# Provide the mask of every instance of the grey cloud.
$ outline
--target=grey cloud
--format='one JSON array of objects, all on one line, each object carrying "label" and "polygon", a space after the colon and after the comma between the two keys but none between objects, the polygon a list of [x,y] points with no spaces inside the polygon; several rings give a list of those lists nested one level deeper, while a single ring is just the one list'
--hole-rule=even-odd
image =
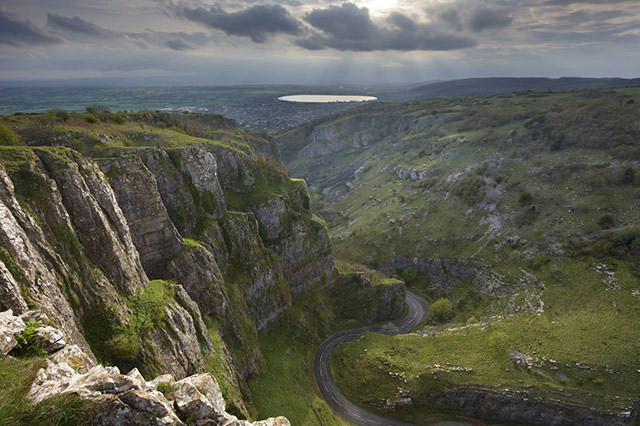
[{"label": "grey cloud", "polygon": [[175,13],[187,19],[204,25],[210,28],[222,30],[229,35],[250,37],[255,43],[264,43],[269,36],[280,34],[298,35],[301,31],[299,23],[286,9],[279,5],[256,5],[240,11],[229,13],[217,6],[209,9],[202,8],[172,7]]},{"label": "grey cloud", "polygon": [[190,45],[183,40],[179,38],[174,38],[176,39],[171,39],[166,42],[166,46],[172,49],[177,51],[190,50],[194,49],[194,47]]},{"label": "grey cloud", "polygon": [[173,50],[182,51],[192,50],[199,46],[205,46],[209,41],[207,35],[201,32],[194,33],[174,32],[159,32],[148,30],[144,32],[130,33],[126,33],[126,35],[130,40],[138,41],[141,46],[160,45],[158,46],[167,47]]},{"label": "grey cloud", "polygon": [[559,6],[569,6],[575,4],[587,4],[604,5],[608,4],[629,3],[633,3],[638,1],[636,0],[547,0],[544,4],[548,5]]},{"label": "grey cloud", "polygon": [[439,18],[460,32],[462,29],[462,22],[457,10],[453,9],[448,9],[443,11],[439,14]]},{"label": "grey cloud", "polygon": [[472,11],[469,23],[471,29],[477,32],[487,30],[487,29],[502,28],[506,27],[511,24],[512,19],[506,11],[501,9],[493,9],[486,7],[480,7]]},{"label": "grey cloud", "polygon": [[47,21],[48,26],[60,31],[67,33],[81,34],[90,37],[101,39],[121,39],[123,42],[127,40],[136,43],[139,47],[148,48],[155,46],[167,47],[173,50],[180,51],[193,50],[195,45],[201,46],[207,43],[208,39],[204,33],[195,33],[189,34],[182,32],[159,32],[148,30],[144,32],[134,32],[120,33],[101,27],[94,23],[78,17],[71,18],[59,15],[52,14],[48,14]]},{"label": "grey cloud", "polygon": [[103,38],[115,37],[118,34],[78,17],[69,18],[69,17],[62,16],[49,13],[47,17],[47,26],[64,31],[83,34],[89,36]]},{"label": "grey cloud", "polygon": [[590,12],[581,10],[561,16],[555,19],[559,22],[565,22],[569,23],[580,24],[588,22],[601,22],[620,17],[627,16],[625,12],[617,10],[618,11],[610,11]]},{"label": "grey cloud", "polygon": [[32,45],[49,45],[63,42],[58,38],[46,33],[34,25],[29,21],[21,21],[14,15],[0,9],[0,44],[17,46]]},{"label": "grey cloud", "polygon": [[460,32],[464,31],[477,33],[492,29],[499,29],[507,27],[511,25],[513,21],[511,14],[513,11],[513,5],[500,5],[496,3],[469,2],[464,0],[456,2],[433,6],[427,9],[427,13],[433,16],[444,25]]},{"label": "grey cloud", "polygon": [[319,32],[296,42],[298,46],[311,50],[318,50],[328,48],[345,51],[383,51],[387,50],[410,51],[418,51],[454,50],[475,46],[475,40],[447,33],[435,26],[419,23],[407,16],[397,12],[391,14],[385,21],[385,25],[380,25],[372,21],[368,8],[360,8],[351,3],[345,3],[340,6],[331,6],[325,9],[316,9],[306,14],[304,19]]}]

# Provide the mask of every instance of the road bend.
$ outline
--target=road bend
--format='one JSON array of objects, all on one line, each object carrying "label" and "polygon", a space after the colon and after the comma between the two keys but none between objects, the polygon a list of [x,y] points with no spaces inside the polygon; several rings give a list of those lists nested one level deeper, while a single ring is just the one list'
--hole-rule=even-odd
[{"label": "road bend", "polygon": [[313,372],[316,385],[320,395],[327,403],[333,411],[343,418],[359,426],[415,426],[413,424],[383,417],[365,410],[348,400],[339,390],[334,382],[330,372],[329,362],[331,353],[340,344],[353,340],[364,332],[369,331],[395,335],[408,333],[424,319],[426,318],[428,307],[426,300],[419,296],[407,291],[405,300],[408,307],[407,312],[401,319],[392,322],[393,328],[385,324],[368,327],[364,327],[346,330],[335,333],[320,344],[315,353],[313,363]]}]

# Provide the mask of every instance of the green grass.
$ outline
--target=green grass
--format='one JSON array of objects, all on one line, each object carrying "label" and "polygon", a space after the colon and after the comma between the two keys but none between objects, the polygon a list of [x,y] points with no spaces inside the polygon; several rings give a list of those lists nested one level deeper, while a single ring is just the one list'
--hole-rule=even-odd
[{"label": "green grass", "polygon": [[245,418],[249,418],[250,414],[245,408],[240,390],[237,383],[233,378],[233,373],[229,368],[228,361],[223,357],[224,343],[220,335],[210,318],[205,318],[213,350],[206,361],[205,370],[213,375],[216,379],[220,387],[223,396],[227,405],[227,411],[231,413]]},{"label": "green grass", "polygon": [[[400,384],[413,396],[418,398],[445,391],[459,385],[478,385],[497,389],[528,390],[537,396],[574,402],[605,410],[623,406],[640,391],[637,371],[640,365],[636,355],[640,349],[640,330],[629,326],[640,320],[640,307],[630,291],[639,285],[632,263],[617,262],[617,274],[621,288],[617,290],[606,290],[590,261],[564,259],[547,263],[536,275],[545,282],[545,311],[543,315],[520,314],[508,316],[501,320],[490,320],[452,331],[440,326],[439,332],[426,336],[412,335],[394,337],[371,334],[339,347],[331,361],[336,380],[345,395],[360,404],[381,412],[380,399],[394,394],[399,381],[389,376],[389,372],[404,373],[408,379],[408,384]],[[540,374],[517,366],[505,353],[506,349],[517,350],[538,359]],[[447,370],[448,366],[474,369],[472,373]],[[410,410],[403,410],[399,415],[407,419],[411,418]],[[578,368],[577,362],[590,366],[591,370]],[[508,279],[511,272],[507,268],[502,271]],[[621,397],[619,401],[612,401],[611,396]],[[442,365],[444,369],[435,368],[435,364]]]},{"label": "green grass", "polygon": [[316,347],[324,337],[338,330],[361,326],[360,322],[349,320],[337,320],[334,314],[328,291],[315,291],[309,295],[295,301],[288,319],[281,321],[260,336],[260,343],[264,357],[264,374],[250,380],[249,384],[258,418],[282,415],[286,416],[293,424],[303,426],[344,425],[349,424],[335,415],[326,404],[316,393],[312,372],[312,358]]},{"label": "green grass", "polygon": [[45,366],[43,358],[17,358],[5,357],[0,360],[0,424],[7,426],[33,426],[46,424],[63,426],[88,425],[92,424],[93,418],[93,408],[91,402],[81,400],[78,396],[72,395],[59,396],[47,399],[38,404],[32,404],[26,396],[38,370]]},{"label": "green grass", "polygon": [[[166,314],[165,310],[166,306],[174,302],[173,283],[161,280],[153,280],[144,290],[140,290],[123,300],[129,310],[126,325],[116,325],[116,315],[113,311],[114,307],[104,306],[94,308],[83,317],[83,328],[88,341],[93,351],[100,362],[109,365],[118,365],[124,372],[134,367],[142,368],[139,357],[150,331],[155,327],[165,327]],[[150,377],[158,374],[157,367],[151,362],[145,362],[142,372],[145,376]]]}]

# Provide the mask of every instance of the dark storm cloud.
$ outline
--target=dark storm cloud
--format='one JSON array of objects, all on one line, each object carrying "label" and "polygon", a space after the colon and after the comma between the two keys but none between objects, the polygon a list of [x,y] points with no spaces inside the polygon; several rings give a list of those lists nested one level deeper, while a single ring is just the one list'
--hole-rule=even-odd
[{"label": "dark storm cloud", "polygon": [[489,29],[503,28],[509,26],[513,20],[505,10],[497,9],[493,9],[486,7],[480,7],[472,11],[469,21],[470,29],[476,32],[483,31]]},{"label": "dark storm cloud", "polygon": [[340,6],[333,6],[323,9],[315,9],[305,15],[304,19],[318,32],[306,38],[297,40],[296,44],[306,49],[317,50],[328,48],[345,51],[384,51],[388,50],[407,51],[418,51],[454,50],[475,46],[475,41],[469,38],[447,33],[435,26],[419,23],[406,15],[396,12],[388,16],[383,25],[373,22],[367,8],[361,8],[351,3],[345,3]]},{"label": "dark storm cloud", "polygon": [[49,13],[47,17],[47,26],[60,30],[75,33],[83,34],[89,36],[103,38],[108,38],[116,36],[116,33],[101,27],[93,23],[78,17],[71,18]]},{"label": "dark storm cloud", "polygon": [[263,43],[272,35],[281,34],[296,35],[302,32],[299,23],[285,8],[279,5],[256,5],[240,11],[230,13],[217,6],[207,9],[201,7],[195,8],[173,6],[172,8],[178,15],[211,28],[221,30],[230,35],[250,37],[255,43]]},{"label": "dark storm cloud", "polygon": [[475,1],[471,3],[465,0],[461,1],[433,6],[427,9],[427,13],[434,17],[447,27],[459,32],[465,32],[479,33],[488,30],[498,30],[511,26],[513,22],[512,14],[514,11],[513,5],[503,6],[493,3],[490,5]]},{"label": "dark storm cloud", "polygon": [[144,48],[151,48],[155,46],[166,47],[178,51],[184,51],[196,49],[194,45],[198,46],[202,46],[208,43],[208,37],[203,33],[194,33],[190,34],[182,32],[158,32],[149,30],[142,32],[132,32],[120,33],[102,27],[92,22],[83,19],[79,17],[67,17],[50,13],[47,17],[47,25],[57,31],[61,31],[68,34],[82,35],[98,39],[118,39],[123,42],[129,41],[134,43],[138,46]]},{"label": "dark storm cloud", "polygon": [[4,44],[16,46],[33,45],[49,45],[63,42],[59,38],[49,35],[34,25],[29,21],[21,21],[14,15],[0,9],[0,44]]}]

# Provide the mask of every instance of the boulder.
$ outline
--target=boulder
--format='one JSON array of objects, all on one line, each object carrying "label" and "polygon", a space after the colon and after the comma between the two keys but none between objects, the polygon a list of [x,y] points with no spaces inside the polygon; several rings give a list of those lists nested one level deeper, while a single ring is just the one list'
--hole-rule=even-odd
[{"label": "boulder", "polygon": [[0,313],[0,356],[6,356],[17,344],[16,336],[22,334],[26,328],[25,322],[19,317],[14,316],[12,310],[8,310]]},{"label": "boulder", "polygon": [[[195,425],[280,426],[291,426],[285,417],[272,418],[254,423],[238,419],[225,411],[225,403],[216,379],[210,374],[199,374],[188,377],[176,382],[172,375],[162,375],[148,383],[136,368],[124,376],[117,367],[108,367],[94,364],[88,356],[75,344],[64,348],[46,360],[46,366],[39,370],[28,393],[28,398],[37,403],[47,398],[63,394],[74,394],[92,403],[94,417],[92,424],[106,426],[141,425],[184,426],[177,413]],[[157,390],[158,383],[172,383],[173,391],[169,398]]]},{"label": "boulder", "polygon": [[35,332],[31,337],[30,335],[30,340],[40,341],[40,347],[48,353],[52,353],[56,352],[66,346],[63,333],[59,330],[53,327],[49,326],[44,326],[35,330]]}]

